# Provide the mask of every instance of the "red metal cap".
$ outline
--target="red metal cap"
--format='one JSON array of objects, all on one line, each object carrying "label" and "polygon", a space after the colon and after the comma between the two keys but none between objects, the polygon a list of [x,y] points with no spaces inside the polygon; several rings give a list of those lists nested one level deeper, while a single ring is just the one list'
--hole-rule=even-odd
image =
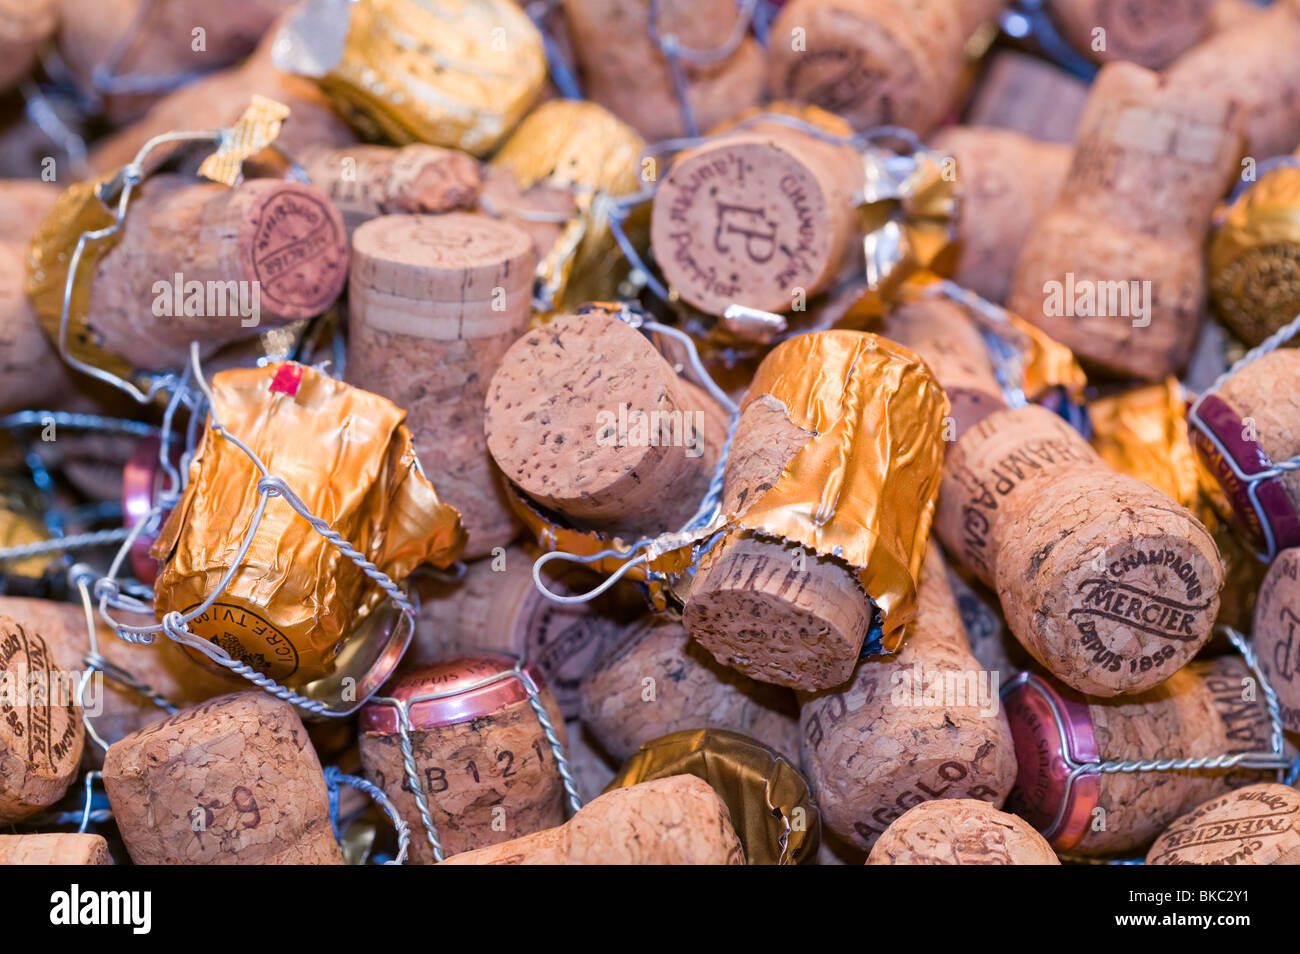
[{"label": "red metal cap", "polygon": [[[505,654],[481,653],[436,663],[405,676],[379,695],[407,702],[411,728],[415,730],[427,729],[464,722],[496,713],[512,704],[527,700],[528,693],[523,681],[515,676],[500,676],[514,669],[516,660]],[[362,732],[397,733],[399,724],[397,708],[391,703],[372,701],[361,710],[359,726]],[[530,665],[525,670],[541,688],[542,683]],[[438,698],[411,700],[436,694]]]},{"label": "red metal cap", "polygon": [[1018,766],[1017,780],[1008,805],[1038,829],[1056,850],[1067,851],[1077,845],[1089,831],[1093,810],[1098,804],[1100,776],[1093,772],[1072,776],[1076,765],[1100,761],[1087,701],[1082,696],[1057,683],[1031,673],[1022,673],[1003,691],[1003,703],[1010,725]]},{"label": "red metal cap", "polygon": [[[123,476],[123,513],[125,527],[129,530],[147,518],[155,503],[166,476],[160,464],[160,440],[155,437],[145,437],[138,442],[131,457],[125,466]],[[156,534],[142,533],[136,539],[130,552],[132,568],[139,581],[150,586],[155,580],[159,564],[150,554],[150,549],[156,538]],[[163,513],[160,520],[165,521],[168,513]]]}]

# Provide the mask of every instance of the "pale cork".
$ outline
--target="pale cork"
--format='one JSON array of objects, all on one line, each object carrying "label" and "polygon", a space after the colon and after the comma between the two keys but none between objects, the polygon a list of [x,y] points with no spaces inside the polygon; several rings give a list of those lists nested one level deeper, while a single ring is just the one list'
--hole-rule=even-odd
[{"label": "pale cork", "polygon": [[1210,800],[1174,821],[1152,846],[1146,857],[1147,865],[1300,865],[1300,792],[1286,785],[1265,783],[1242,788]]},{"label": "pale cork", "polygon": [[867,865],[1060,865],[1059,860],[1046,840],[1024,820],[977,799],[941,799],[922,803],[910,809],[891,824],[876,842],[867,860]]},{"label": "pale cork", "polygon": [[343,858],[331,830],[328,793],[319,760],[296,711],[289,704],[259,691],[224,696],[179,712],[115,743],[105,757],[103,781],[123,840],[135,864],[343,864]]},{"label": "pale cork", "polygon": [[581,685],[581,719],[610,754],[621,761],[635,753],[643,743],[677,731],[706,728],[725,729],[749,736],[794,759],[799,747],[795,700],[787,689],[754,681],[723,665],[691,639],[680,623],[661,617],[648,617],[630,628],[584,678]]},{"label": "pale cork", "polygon": [[717,137],[677,156],[655,192],[651,217],[651,241],[656,260],[673,291],[692,306],[719,317],[733,303],[772,312],[784,312],[824,289],[838,273],[856,229],[853,196],[863,182],[863,168],[852,149],[825,142],[800,130],[772,123]]},{"label": "pale cork", "polygon": [[1204,37],[1211,27],[1211,12],[1215,0],[1141,0],[1051,0],[1047,7],[1063,38],[1078,52],[1097,63],[1119,60],[1131,62],[1150,69],[1163,68]]},{"label": "pale cork", "polygon": [[[870,601],[847,565],[836,558],[816,555],[769,537],[731,531],[700,559],[684,610],[683,623],[694,639],[720,662],[760,681],[811,691],[840,685],[851,676],[873,616]],[[784,404],[767,394],[747,404],[736,430],[724,474],[723,512],[739,515],[778,480],[787,463],[812,435],[792,422]]]},{"label": "pale cork", "polygon": [[349,236],[364,222],[382,215],[397,213],[439,213],[471,208],[478,200],[482,177],[478,161],[464,152],[420,143],[398,147],[356,145],[345,148],[312,148],[298,158],[314,186],[326,194],[341,212]]},{"label": "pale cork", "polygon": [[[247,180],[235,189],[173,175],[157,175],[149,179],[135,192],[119,242],[102,258],[95,272],[86,322],[90,333],[101,345],[140,369],[177,368],[188,363],[191,341],[198,341],[204,354],[278,326],[320,314],[338,298],[347,279],[348,250],[343,221],[331,202],[318,190],[299,183],[267,179]],[[175,276],[181,276],[183,306],[190,282],[204,283],[203,315],[176,314]],[[254,284],[258,290],[259,315],[244,317],[232,301],[231,288],[251,307]],[[154,286],[161,281],[167,289],[160,293]]]},{"label": "pale cork", "polygon": [[[565,817],[565,792],[551,748],[531,706],[525,699],[469,721],[409,732],[417,771],[444,854],[448,856],[499,843],[558,825]],[[385,791],[411,829],[411,864],[431,864],[435,860],[407,778],[398,733],[366,732],[360,735],[361,758],[366,777]],[[550,691],[542,687],[541,698],[563,743],[566,737],[562,716]]]},{"label": "pale cork", "polygon": [[42,45],[59,27],[59,0],[0,0],[0,92],[20,82],[36,66]]},{"label": "pale cork", "polygon": [[[637,538],[680,529],[696,511],[710,483],[725,438],[726,424],[719,408],[704,392],[683,380],[640,332],[599,312],[582,315],[560,315],[546,325],[525,334],[508,349],[490,383],[486,403],[487,448],[506,477],[536,502],[561,513],[579,526]],[[640,438],[634,426],[641,417],[662,426],[652,429],[658,446]],[[628,423],[620,429],[620,415],[625,413]],[[669,439],[664,441],[665,422],[670,425]]]},{"label": "pale cork", "polygon": [[102,836],[94,834],[62,833],[39,833],[16,835],[0,835],[0,866],[72,865],[83,866],[100,866],[113,864],[106,841]]},{"label": "pale cork", "polygon": [[1212,633],[1225,571],[1214,539],[1189,511],[1139,479],[1099,468],[1070,473],[1067,481],[1036,482],[995,527],[992,544],[996,554],[996,586],[1008,623],[1019,641],[1040,663],[1073,689],[1099,697],[1140,692],[1161,683],[1193,657]]},{"label": "pale cork", "polygon": [[[1300,454],[1300,390],[1295,386],[1300,374],[1300,352],[1290,348],[1280,348],[1253,361],[1231,376],[1216,393],[1242,418],[1243,428],[1253,431],[1254,439],[1274,463],[1281,463]],[[1285,472],[1279,477],[1293,508],[1300,512],[1300,471]]]},{"label": "pale cork", "polygon": [[1294,150],[1300,142],[1300,60],[1294,53],[1300,46],[1300,5],[1278,2],[1263,10],[1252,4],[1244,4],[1251,12],[1236,25],[1213,35],[1184,54],[1165,71],[1169,81],[1193,90],[1212,90],[1236,98],[1248,111],[1245,154],[1259,160]]},{"label": "pale cork", "polygon": [[996,303],[1005,302],[1020,253],[1030,232],[1051,208],[1071,163],[1072,150],[1068,145],[1038,141],[1012,131],[952,125],[941,130],[931,140],[932,147],[956,159],[957,190],[961,204],[958,231],[960,249],[952,278],[959,284]]},{"label": "pale cork", "polygon": [[455,212],[442,215],[385,215],[362,224],[353,236],[349,297],[348,382],[389,398],[405,410],[419,460],[443,500],[459,510],[468,538],[464,556],[473,560],[509,543],[519,530],[488,454],[484,428],[484,402],[489,383],[505,352],[529,326],[535,254],[528,235],[510,224],[474,213]]},{"label": "pale cork", "polygon": [[1094,83],[1079,128],[1074,157],[1051,212],[1039,220],[1024,245],[1008,295],[1008,307],[1074,351],[1081,360],[1108,373],[1158,381],[1181,369],[1191,355],[1202,320],[1205,298],[1203,247],[1215,207],[1237,173],[1245,114],[1236,101],[1209,88],[1183,88],[1133,64],[1116,62],[1105,65]]},{"label": "pale cork", "polygon": [[[916,618],[909,624],[902,649],[894,656],[861,661],[847,687],[803,699],[800,715],[802,734],[802,764],[815,793],[824,824],[841,838],[867,851],[895,819],[918,802],[940,798],[975,798],[1000,808],[1016,778],[1016,758],[1007,717],[1000,708],[997,683],[990,682],[971,653],[940,553],[932,545],[923,567]],[[978,685],[986,686],[981,698]]]},{"label": "pale cork", "polygon": [[20,820],[59,801],[78,774],[84,743],[81,711],[75,704],[76,677],[58,667],[51,648],[38,631],[7,617],[0,616],[0,680],[5,690],[0,699],[0,824]]},{"label": "pale cork", "polygon": [[1071,144],[1088,92],[1087,83],[1050,62],[1012,49],[1001,49],[992,53],[965,115],[965,122],[972,127],[991,127],[1019,133],[1043,142]]},{"label": "pale cork", "polygon": [[698,777],[682,775],[650,781],[608,792],[585,806],[565,825],[498,845],[454,856],[444,863],[484,865],[745,865],[743,850],[731,822],[727,807],[709,785]]},{"label": "pale cork", "polygon": [[1262,583],[1254,610],[1253,643],[1262,671],[1278,695],[1283,727],[1292,732],[1300,732],[1300,548],[1291,548],[1283,551],[1276,557]]}]

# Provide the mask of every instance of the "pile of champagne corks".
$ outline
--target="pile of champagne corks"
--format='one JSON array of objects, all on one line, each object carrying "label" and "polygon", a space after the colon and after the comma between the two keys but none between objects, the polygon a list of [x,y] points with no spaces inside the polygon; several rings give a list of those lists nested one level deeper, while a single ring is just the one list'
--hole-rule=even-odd
[{"label": "pile of champagne corks", "polygon": [[[331,28],[310,1],[0,0],[0,522],[0,864],[349,864],[396,859],[412,864],[829,864],[1300,864],[1300,792],[1286,778],[1300,740],[1300,469],[1278,466],[1300,455],[1300,351],[1267,340],[1300,310],[1300,188],[1264,185],[1300,161],[1300,0],[1031,4],[1057,41],[1000,28],[1018,9],[1006,0],[762,0],[755,24],[730,0],[560,0],[531,22],[511,0],[359,0],[339,69],[294,73],[290,38]],[[138,522],[172,469],[220,488],[202,459],[159,458],[158,433],[202,432],[203,415],[127,398],[101,378],[178,382],[195,345],[206,375],[295,360],[395,405],[438,501],[458,513],[456,563],[401,574],[416,615],[400,664],[340,719],[292,703],[306,682],[257,686],[167,637],[128,643],[109,625],[156,626],[170,550],[143,539],[113,570],[133,577],[131,613],[103,577],[121,540],[6,557],[6,548]],[[249,154],[233,183],[199,173],[212,144],[162,143],[141,169],[119,234],[91,261],[61,330],[63,281],[78,233],[112,221],[97,197],[154,136],[232,127],[258,95],[289,107],[274,146]],[[487,74],[420,35],[449,82],[419,108],[365,77],[387,23],[421,31],[427,7],[459,52],[491,49],[490,26],[546,44],[558,67],[521,97],[523,52],[503,49]],[[372,539],[399,537],[403,506],[337,472],[370,423],[358,411],[326,429],[316,453],[274,467],[304,497],[354,497]],[[309,618],[340,572],[337,563],[279,566],[272,539],[239,593],[308,587],[297,598]],[[883,220],[873,198],[929,155],[952,202],[905,195]],[[186,307],[188,283],[258,290],[256,317]],[[372,610],[367,603],[321,665],[342,666]],[[286,638],[246,605],[217,603],[248,632]],[[943,248],[921,261],[912,231],[937,216]],[[383,794],[405,836],[373,798],[339,780],[352,777]],[[888,276],[875,267],[897,242],[907,249]],[[84,427],[88,417],[134,421],[135,428]],[[249,512],[206,516],[243,529]],[[202,554],[221,571],[240,555]]]}]

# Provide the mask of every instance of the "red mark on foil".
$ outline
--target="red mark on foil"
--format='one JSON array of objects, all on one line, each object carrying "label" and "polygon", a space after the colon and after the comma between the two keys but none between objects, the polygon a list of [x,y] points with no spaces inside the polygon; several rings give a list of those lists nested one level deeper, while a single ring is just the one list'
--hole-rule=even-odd
[{"label": "red mark on foil", "polygon": [[282,393],[292,396],[296,396],[300,387],[302,376],[302,366],[295,364],[284,364],[277,372],[271,384],[270,389],[273,393]]}]

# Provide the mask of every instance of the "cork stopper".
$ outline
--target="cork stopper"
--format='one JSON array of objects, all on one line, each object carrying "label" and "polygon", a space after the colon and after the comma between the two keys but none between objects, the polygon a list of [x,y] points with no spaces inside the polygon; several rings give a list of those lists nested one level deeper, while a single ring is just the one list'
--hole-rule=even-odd
[{"label": "cork stopper", "polygon": [[328,794],[320,763],[297,713],[288,703],[258,691],[230,694],[179,712],[113,744],[105,757],[103,781],[124,842],[135,864],[343,864],[343,859],[330,827]]},{"label": "cork stopper", "polygon": [[[490,681],[492,677],[513,667],[513,659],[483,654],[442,662],[405,676],[385,692],[409,703],[410,739],[417,773],[445,856],[496,844],[560,824],[564,819],[564,788],[551,748],[522,683],[513,677]],[[411,828],[411,862],[428,865],[435,860],[405,770],[396,708],[387,702],[371,701],[360,714],[360,754],[366,777],[385,791]],[[562,742],[566,739],[562,716],[552,694],[543,685],[540,698]],[[421,702],[418,697],[446,693],[446,697]]]},{"label": "cork stopper", "polygon": [[847,687],[805,698],[800,713],[803,747],[802,762],[815,792],[824,823],[840,838],[867,851],[906,808],[920,801],[938,798],[975,798],[1000,807],[1015,782],[1016,760],[1009,725],[1000,707],[997,682],[984,672],[971,654],[942,558],[934,545],[927,553],[918,595],[918,609],[901,650],[893,656],[861,661]]},{"label": "cork stopper", "polygon": [[1292,732],[1300,732],[1300,548],[1291,548],[1280,553],[1270,567],[1259,590],[1254,614],[1253,643],[1262,671],[1278,695],[1282,726]]},{"label": "cork stopper", "polygon": [[860,162],[855,170],[852,152],[786,126],[771,124],[757,129],[726,135],[677,156],[654,196],[650,236],[657,260],[672,289],[688,303],[708,313],[720,316],[729,305],[736,304],[773,312],[788,312],[800,297],[811,297],[826,286],[837,272],[854,229],[852,195],[863,179]]},{"label": "cork stopper", "polygon": [[724,729],[750,736],[791,758],[798,753],[798,728],[793,697],[787,690],[752,680],[718,662],[691,638],[679,623],[662,617],[649,617],[632,626],[584,677],[580,687],[582,720],[611,755],[620,761],[631,756],[643,743],[677,731],[702,728]]},{"label": "cork stopper", "polygon": [[114,862],[109,854],[106,840],[101,835],[70,833],[41,833],[17,835],[0,835],[0,866],[21,865],[64,865],[93,866],[110,865]]},{"label": "cork stopper", "polygon": [[677,775],[610,791],[584,806],[567,824],[511,841],[448,858],[445,864],[572,865],[744,865],[745,858],[726,806],[706,781],[691,775]]},{"label": "cork stopper", "polygon": [[[1300,373],[1300,351],[1282,347],[1265,355],[1247,365],[1227,380],[1215,395],[1233,409],[1241,420],[1246,440],[1257,444],[1273,463],[1280,463],[1300,454],[1300,395],[1294,385]],[[1294,513],[1300,513],[1300,471],[1290,471],[1279,478]],[[1300,539],[1288,540],[1286,544],[1300,544]]]},{"label": "cork stopper", "polygon": [[1088,85],[1079,78],[1050,62],[1012,49],[999,49],[992,52],[966,113],[965,122],[971,127],[988,127],[1016,132],[1042,142],[1072,144],[1088,91]]},{"label": "cork stopper", "polygon": [[1225,571],[1213,538],[1190,512],[1141,480],[1099,468],[1070,473],[1068,483],[1038,481],[995,528],[996,588],[1013,632],[1029,652],[1064,683],[1082,692],[1102,696],[1139,692],[1161,683],[1191,659],[1210,636],[1217,613]]},{"label": "cork stopper", "polygon": [[725,435],[725,423],[716,404],[699,389],[682,380],[646,337],[625,323],[598,312],[559,316],[543,327],[526,333],[508,349],[489,387],[486,404],[487,447],[504,475],[532,499],[585,527],[636,538],[679,529],[693,516],[710,482]]},{"label": "cork stopper", "polygon": [[387,215],[365,222],[354,233],[350,289],[348,381],[390,399],[405,409],[419,459],[442,499],[458,509],[469,536],[465,555],[474,559],[510,542],[518,530],[487,452],[482,411],[489,380],[510,344],[529,327],[535,254],[527,234],[507,223],[470,212],[441,215]]},{"label": "cork stopper", "polygon": [[[1121,59],[1152,69],[1163,68],[1205,36],[1210,26],[1210,14],[1216,0],[1142,0],[1126,3],[1114,3],[1109,0],[1054,0],[1049,9],[1064,39],[1077,51],[1098,63]],[[1103,31],[1104,44],[1097,44],[1098,30]]]},{"label": "cork stopper", "polygon": [[77,775],[85,741],[80,709],[75,705],[77,677],[59,668],[45,639],[36,631],[9,617],[0,616],[0,685],[5,689],[0,699],[0,823],[17,821],[59,801]]},{"label": "cork stopper", "polygon": [[1153,844],[1145,860],[1148,865],[1194,864],[1199,865],[1300,865],[1300,791],[1282,784],[1258,784],[1239,789],[1208,801],[1175,821]]},{"label": "cork stopper", "polygon": [[877,841],[867,860],[868,865],[1060,865],[1059,860],[1045,839],[1021,818],[998,810],[986,802],[975,799],[940,799],[921,803],[910,809],[890,825]]}]

